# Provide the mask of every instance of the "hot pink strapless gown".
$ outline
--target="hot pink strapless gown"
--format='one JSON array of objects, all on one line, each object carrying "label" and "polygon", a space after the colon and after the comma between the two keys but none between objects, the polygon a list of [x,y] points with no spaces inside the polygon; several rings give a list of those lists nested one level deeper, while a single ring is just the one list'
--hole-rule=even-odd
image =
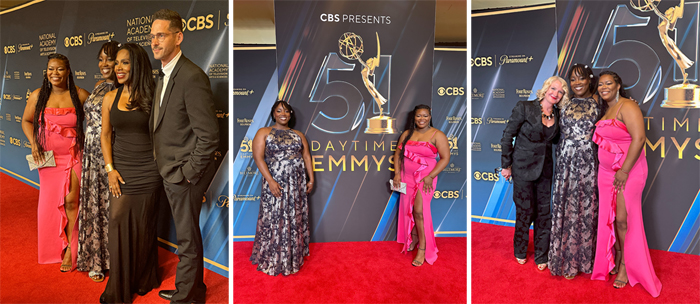
[{"label": "hot pink strapless gown", "polygon": [[658,297],[662,286],[655,273],[650,257],[644,229],[641,203],[642,195],[648,173],[647,161],[643,152],[631,170],[623,193],[615,193],[613,185],[615,172],[620,169],[627,155],[631,141],[631,137],[624,123],[614,119],[598,121],[593,139],[599,146],[598,152],[599,162],[598,178],[599,196],[599,207],[598,234],[594,266],[591,279],[596,280],[608,280],[609,271],[614,268],[615,254],[614,244],[616,239],[614,228],[617,195],[624,194],[628,229],[625,240],[625,264],[630,284],[633,286],[639,283],[654,297]]},{"label": "hot pink strapless gown", "polygon": [[[58,263],[62,261],[62,252],[68,245],[68,240],[65,232],[68,222],[64,208],[65,196],[69,193],[71,169],[75,172],[79,182],[81,175],[81,152],[77,150],[76,137],[76,124],[77,120],[75,108],[46,108],[44,116],[46,121],[44,150],[53,150],[56,163],[56,167],[48,167],[38,169],[40,180],[40,189],[38,207],[38,262],[41,264]],[[76,262],[78,246],[78,225],[76,216],[76,223],[73,230],[71,244],[72,269],[76,267]]]},{"label": "hot pink strapless gown", "polygon": [[[424,228],[426,243],[426,249],[425,254],[426,262],[432,265],[437,258],[437,254],[438,250],[436,245],[431,214],[430,204],[437,181],[437,177],[433,179],[432,188],[434,190],[428,193],[423,193],[423,183],[420,181],[433,170],[436,164],[437,148],[428,142],[421,142],[408,140],[404,154],[404,166],[401,172],[401,181],[406,183],[406,194],[401,194],[400,199],[397,235],[397,242],[403,243],[402,252],[406,252],[412,241],[411,231],[415,224],[413,217],[413,206],[417,193],[422,196],[423,208]],[[419,245],[417,244],[414,250],[418,250]],[[401,149],[401,145],[397,148]]]}]

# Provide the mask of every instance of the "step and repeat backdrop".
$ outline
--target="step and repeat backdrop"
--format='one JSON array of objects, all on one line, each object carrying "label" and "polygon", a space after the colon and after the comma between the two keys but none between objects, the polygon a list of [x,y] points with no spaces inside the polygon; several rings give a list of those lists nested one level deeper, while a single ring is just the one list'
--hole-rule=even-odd
[{"label": "step and repeat backdrop", "polygon": [[[388,181],[393,175],[393,156],[400,134],[406,127],[408,113],[418,104],[432,105],[433,126],[443,131],[450,141],[451,157],[449,165],[439,176],[435,194],[431,204],[434,227],[437,236],[466,236],[466,85],[466,49],[434,49],[435,1],[388,1],[375,3],[364,1],[275,1],[277,46],[268,48],[234,47],[234,136],[233,195],[234,239],[250,241],[254,237],[258,213],[262,178],[252,158],[251,142],[258,129],[271,124],[270,109],[277,98],[287,100],[296,111],[297,129],[304,133],[309,143],[314,166],[316,185],[310,197],[311,242],[393,240],[395,236],[398,196],[390,191]],[[372,96],[380,96],[388,101],[381,107]]]},{"label": "step and repeat backdrop", "polygon": [[[494,15],[475,15],[473,22],[474,32],[471,64],[473,71],[472,103],[473,115],[472,120],[473,200],[473,220],[512,226],[515,210],[512,201],[512,186],[493,172],[500,164],[500,136],[514,104],[520,99],[534,99],[534,92],[541,87],[544,79],[553,75],[564,76],[575,62],[587,64],[597,74],[605,70],[613,70],[620,75],[628,92],[639,104],[644,116],[647,137],[644,149],[649,167],[649,175],[642,199],[645,229],[649,246],[654,249],[700,255],[698,243],[700,224],[700,137],[700,92],[697,88],[698,76],[698,27],[700,7],[698,2],[643,1],[556,1],[556,7]],[[685,63],[682,69],[670,54],[681,54],[694,63],[689,66]],[[688,87],[681,93],[692,92],[678,98],[678,86],[684,82],[683,72],[687,73]],[[515,19],[521,26],[514,28],[504,24],[514,24]]]},{"label": "step and repeat backdrop", "polygon": [[[166,8],[178,11],[183,18],[184,38],[182,45],[183,54],[205,71],[210,78],[220,130],[220,144],[215,156],[218,171],[206,194],[200,220],[204,242],[205,266],[221,275],[228,276],[228,145],[229,141],[228,130],[228,41],[229,21],[227,1],[179,1],[175,2],[97,1],[39,1],[28,6],[4,12],[0,18],[1,32],[0,43],[3,49],[0,59],[0,68],[3,74],[0,107],[0,171],[10,175],[36,188],[40,187],[37,171],[30,171],[24,155],[31,154],[31,147],[21,128],[21,119],[29,94],[41,86],[48,61],[47,56],[53,53],[64,54],[69,58],[75,82],[80,87],[90,91],[101,78],[97,60],[98,52],[104,42],[113,40],[123,43],[139,43],[151,56],[150,41],[146,36],[150,33],[151,15],[159,9]],[[176,251],[175,231],[167,202],[162,200],[161,205],[160,243],[172,251]],[[155,74],[160,67],[160,61],[152,60]]]}]

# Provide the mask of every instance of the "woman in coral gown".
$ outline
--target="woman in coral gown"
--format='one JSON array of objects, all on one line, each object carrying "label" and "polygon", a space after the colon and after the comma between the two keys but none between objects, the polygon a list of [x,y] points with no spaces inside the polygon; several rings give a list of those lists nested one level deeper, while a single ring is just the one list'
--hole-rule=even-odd
[{"label": "woman in coral gown", "polygon": [[[424,105],[417,105],[409,116],[409,129],[403,132],[399,140],[399,144],[394,155],[394,161],[395,176],[393,180],[394,184],[398,185],[403,181],[406,185],[406,194],[401,194],[400,199],[397,233],[397,242],[403,243],[402,252],[411,251],[418,245],[418,250],[412,264],[417,267],[422,265],[425,261],[432,265],[436,260],[438,251],[435,240],[430,205],[437,182],[437,175],[448,165],[450,158],[449,144],[444,133],[432,127],[430,106]],[[440,155],[440,161],[436,160],[436,155]]]},{"label": "woman in coral gown", "polygon": [[83,103],[89,95],[87,91],[76,86],[73,77],[68,58],[60,54],[50,54],[48,58],[48,64],[41,88],[34,90],[27,101],[22,120],[22,128],[31,145],[33,159],[38,163],[44,163],[44,152],[53,151],[56,166],[39,168],[40,188],[38,207],[38,260],[40,264],[61,263],[60,272],[67,272],[75,269],[78,246],[78,227],[77,223],[81,166],[81,157],[84,137],[83,124]]},{"label": "woman in coral gown", "polygon": [[655,273],[650,257],[644,229],[641,204],[642,194],[648,174],[647,162],[642,149],[646,138],[642,112],[635,102],[627,98],[620,78],[615,72],[607,71],[600,74],[598,89],[600,96],[609,106],[608,110],[597,124],[593,139],[598,144],[599,170],[598,175],[599,197],[599,210],[598,233],[594,266],[591,279],[596,280],[607,280],[609,274],[617,274],[613,286],[622,289],[628,282],[633,286],[639,283],[654,297],[658,297],[662,286]]}]

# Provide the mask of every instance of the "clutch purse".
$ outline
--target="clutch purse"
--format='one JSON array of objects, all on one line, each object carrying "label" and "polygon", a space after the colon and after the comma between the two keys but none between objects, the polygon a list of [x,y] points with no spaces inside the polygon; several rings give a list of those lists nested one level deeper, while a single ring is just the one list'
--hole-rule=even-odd
[{"label": "clutch purse", "polygon": [[50,167],[54,167],[57,165],[56,164],[53,151],[45,151],[44,154],[44,162],[42,163],[36,163],[33,158],[32,154],[27,155],[26,158],[28,162],[30,170],[31,171],[39,168]]},{"label": "clutch purse", "polygon": [[393,178],[389,180],[391,188],[392,191],[396,191],[401,193],[406,194],[406,183],[400,182],[400,183],[399,187],[396,187],[393,182]]}]

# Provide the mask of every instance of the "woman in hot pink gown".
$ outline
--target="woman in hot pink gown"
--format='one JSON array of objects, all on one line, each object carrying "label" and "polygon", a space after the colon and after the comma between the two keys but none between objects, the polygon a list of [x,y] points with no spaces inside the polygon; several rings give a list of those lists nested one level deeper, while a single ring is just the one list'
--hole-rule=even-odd
[{"label": "woman in hot pink gown", "polygon": [[43,162],[43,151],[53,151],[56,166],[39,168],[40,186],[38,208],[38,263],[45,264],[62,262],[60,271],[65,272],[75,269],[78,246],[78,227],[77,223],[82,149],[84,137],[82,104],[90,94],[75,85],[68,59],[62,54],[50,54],[42,87],[31,94],[27,101],[22,120],[22,128],[31,145],[33,158],[39,163]]},{"label": "woman in hot pink gown", "polygon": [[608,103],[609,107],[607,112],[597,124],[593,139],[598,144],[599,170],[598,174],[599,204],[598,234],[594,266],[591,278],[595,280],[608,280],[608,276],[617,274],[613,287],[622,289],[628,282],[633,286],[639,283],[654,297],[658,297],[662,286],[655,273],[650,257],[644,229],[641,200],[648,173],[647,163],[642,149],[645,138],[643,116],[637,104],[625,96],[620,77],[613,72],[607,71],[600,74],[598,91],[602,99]]},{"label": "woman in hot pink gown", "polygon": [[[409,130],[404,131],[399,140],[399,144],[394,155],[394,167],[395,171],[394,184],[398,185],[402,182],[406,183],[406,194],[400,194],[400,200],[397,233],[397,241],[403,244],[402,252],[411,251],[418,245],[418,251],[412,263],[416,267],[420,266],[426,261],[432,265],[437,258],[438,251],[435,240],[430,207],[430,203],[434,193],[438,174],[448,165],[450,157],[449,144],[444,133],[432,127],[430,107],[426,105],[418,105],[409,116]],[[440,155],[440,161],[436,160],[436,155]]]}]

